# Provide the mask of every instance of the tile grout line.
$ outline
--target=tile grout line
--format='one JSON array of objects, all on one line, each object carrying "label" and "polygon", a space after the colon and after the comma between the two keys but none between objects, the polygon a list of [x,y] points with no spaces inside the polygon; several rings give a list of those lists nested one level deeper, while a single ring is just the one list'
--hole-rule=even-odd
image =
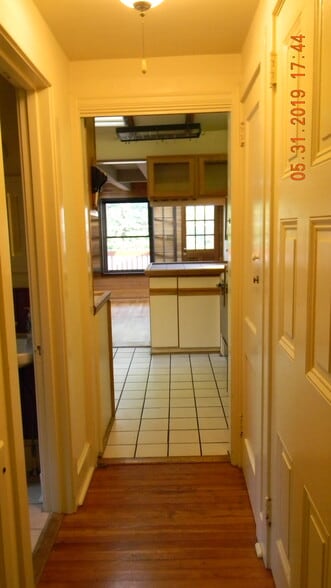
[{"label": "tile grout line", "polygon": [[[136,442],[135,445],[134,458],[136,458],[137,451],[138,447],[138,440],[141,428],[143,416],[143,413],[146,400],[146,395],[149,382],[152,358],[152,354],[150,354],[149,364],[145,387],[143,402],[141,409],[140,420],[137,432]],[[136,347],[135,350],[136,352]]]},{"label": "tile grout line", "polygon": [[[165,390],[167,394],[168,406],[167,416],[166,455],[170,457],[172,394],[172,379],[175,378],[177,384],[176,374],[182,371],[186,371],[192,387],[193,399],[196,422],[196,427],[195,429],[198,433],[200,456],[203,456],[203,450],[200,424],[199,419],[199,399],[201,395],[197,396],[197,393],[205,390],[204,383],[205,379],[216,384],[216,396],[222,408],[224,422],[227,430],[229,429],[228,421],[222,399],[222,390],[221,386],[224,382],[223,375],[223,363],[218,363],[215,358],[215,364],[213,363],[211,354],[205,353],[205,363],[200,364],[195,362],[195,356],[189,353],[186,360],[185,364],[177,364],[174,354],[167,354],[167,365],[157,363],[154,367],[156,372],[160,371],[167,374],[168,380]],[[147,393],[153,371],[153,358],[152,354],[142,354],[140,359],[137,347],[134,348],[125,348],[130,352],[125,354],[127,357],[121,357],[116,349],[117,359],[122,360],[121,371],[125,374],[120,395],[117,406],[117,411],[120,402],[125,396],[125,386],[129,379],[132,379],[134,384],[136,378],[143,370],[146,380],[144,386],[141,390],[143,393],[142,404],[140,408],[140,417],[137,423],[136,436],[133,448],[133,459],[137,458],[139,435],[143,428],[143,415],[147,402]],[[198,389],[195,385],[199,383]],[[180,376],[179,382],[183,379]],[[136,365],[135,360],[139,360]],[[195,382],[195,376],[198,378]],[[154,444],[159,442],[155,440]],[[157,426],[155,430],[159,430]],[[218,382],[218,375],[220,384]]]},{"label": "tile grout line", "polygon": [[134,350],[131,355],[131,357],[127,370],[123,383],[120,394],[118,398],[116,405],[114,418],[116,415],[116,413],[119,405],[122,398],[123,393],[124,389],[130,369],[132,363],[136,348],[134,348]]},{"label": "tile grout line", "polygon": [[[214,379],[217,389],[218,394],[220,401],[224,417],[227,427],[228,431],[229,429],[228,419],[225,412],[223,403],[222,398],[218,384],[217,378],[216,378],[213,364],[212,363],[210,356],[210,354],[208,354],[209,360],[211,367]],[[226,388],[228,385],[227,383],[227,385]]]},{"label": "tile grout line", "polygon": [[195,388],[192,365],[191,354],[189,354],[189,358],[190,366],[191,376],[193,391],[194,402],[196,415],[197,423],[197,428],[199,441],[200,455],[201,457],[202,455],[202,447],[200,431],[199,415],[198,414],[197,404]]}]

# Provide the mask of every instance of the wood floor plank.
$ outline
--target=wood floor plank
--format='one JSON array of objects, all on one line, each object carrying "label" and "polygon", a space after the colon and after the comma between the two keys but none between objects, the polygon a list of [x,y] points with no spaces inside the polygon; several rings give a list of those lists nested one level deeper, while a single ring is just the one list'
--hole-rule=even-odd
[{"label": "wood floor plank", "polygon": [[255,528],[242,472],[228,463],[203,463],[112,464],[96,470],[84,504],[75,514],[64,516],[57,538],[38,585],[40,588],[66,587],[161,588],[274,588],[272,577],[255,554]]}]

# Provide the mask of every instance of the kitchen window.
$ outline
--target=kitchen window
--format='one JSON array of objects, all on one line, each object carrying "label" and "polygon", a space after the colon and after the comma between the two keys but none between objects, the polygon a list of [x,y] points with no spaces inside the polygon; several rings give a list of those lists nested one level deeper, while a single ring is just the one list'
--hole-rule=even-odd
[{"label": "kitchen window", "polygon": [[183,211],[182,222],[183,259],[193,261],[216,261],[220,259],[220,249],[221,241],[220,237],[221,219],[221,214],[220,207],[212,205],[194,205],[184,207]]},{"label": "kitchen window", "polygon": [[128,273],[139,273],[144,271],[152,259],[151,220],[151,214],[149,205],[147,201],[142,199],[133,199],[124,201],[106,200],[102,201],[100,206],[102,241],[102,257],[103,273],[111,273],[115,272]]},{"label": "kitchen window", "polygon": [[193,261],[221,261],[223,253],[223,206],[199,205],[170,207],[168,206],[150,207],[146,199],[138,199],[122,200],[106,199],[101,201],[100,208],[102,243],[102,270],[104,274],[117,273],[142,273],[151,261],[162,263]]}]

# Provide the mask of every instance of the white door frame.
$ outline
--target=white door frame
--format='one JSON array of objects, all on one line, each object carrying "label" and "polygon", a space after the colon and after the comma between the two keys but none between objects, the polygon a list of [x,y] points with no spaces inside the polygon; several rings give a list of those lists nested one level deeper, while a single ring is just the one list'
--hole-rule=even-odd
[{"label": "white door frame", "polygon": [[[229,212],[228,224],[231,243],[230,249],[239,251],[241,246],[242,226],[242,217],[240,204],[242,188],[239,170],[239,95],[235,92],[222,95],[192,96],[172,96],[134,97],[121,99],[120,104],[118,98],[73,100],[72,109],[74,116],[73,124],[75,136],[74,141],[76,145],[82,143],[80,122],[82,118],[87,117],[117,115],[127,115],[174,114],[190,112],[226,112],[230,114],[229,137],[229,184],[231,192],[231,204]],[[242,348],[241,307],[241,272],[240,255],[233,260],[230,253],[229,268],[229,377],[229,391],[231,395],[231,462],[236,465],[241,465],[240,417],[242,400],[241,395],[241,386],[242,370],[237,367],[241,366]],[[82,178],[85,170],[82,169],[77,171]],[[231,216],[236,219],[235,225],[231,221]],[[84,146],[80,145],[83,153]],[[235,345],[231,344],[235,340]]]}]

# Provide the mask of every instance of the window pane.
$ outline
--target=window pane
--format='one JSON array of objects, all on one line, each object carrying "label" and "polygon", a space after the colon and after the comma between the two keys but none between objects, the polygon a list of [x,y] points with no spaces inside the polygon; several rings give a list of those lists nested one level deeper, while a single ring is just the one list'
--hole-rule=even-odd
[{"label": "window pane", "polygon": [[206,221],[205,224],[205,233],[211,235],[215,234],[214,233],[214,222],[212,221]]},{"label": "window pane", "polygon": [[186,249],[193,250],[196,248],[195,245],[195,237],[189,236],[187,236],[186,241]]},{"label": "window pane", "polygon": [[195,214],[195,207],[193,206],[187,206],[186,209],[186,219],[189,220],[194,220]]},{"label": "window pane", "polygon": [[107,236],[125,236],[136,235],[145,236],[149,234],[148,223],[148,204],[144,202],[139,202],[135,203],[106,203],[107,227]]},{"label": "window pane", "polygon": [[208,249],[214,249],[214,237],[212,236],[206,236],[205,241],[205,248]]},{"label": "window pane", "polygon": [[199,235],[204,235],[204,221],[197,221],[196,224],[196,234]]},{"label": "window pane", "polygon": [[195,223],[192,221],[188,221],[186,224],[186,231],[187,235],[194,235],[195,233]]},{"label": "window pane", "polygon": [[196,239],[196,249],[205,249],[204,238],[204,236],[197,236]]},{"label": "window pane", "polygon": [[144,270],[150,262],[149,245],[149,238],[136,238],[132,237],[123,239],[119,238],[111,238],[107,240],[107,265],[108,271],[113,270],[117,271]]},{"label": "window pane", "polygon": [[205,207],[203,206],[196,206],[196,219],[199,220],[203,220],[204,218],[204,211]]},{"label": "window pane", "polygon": [[131,271],[144,270],[150,262],[150,246],[149,229],[148,206],[148,202],[105,202],[105,224],[106,242],[105,261],[106,271]]}]

